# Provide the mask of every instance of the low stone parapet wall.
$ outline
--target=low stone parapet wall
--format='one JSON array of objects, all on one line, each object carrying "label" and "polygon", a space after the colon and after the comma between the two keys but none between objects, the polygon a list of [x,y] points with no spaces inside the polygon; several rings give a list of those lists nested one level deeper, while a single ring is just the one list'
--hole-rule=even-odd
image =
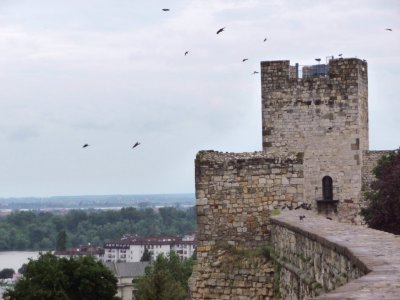
[{"label": "low stone parapet wall", "polygon": [[[275,259],[279,265],[277,277],[279,277],[279,292],[282,299],[378,299],[400,299],[400,237],[387,233],[363,227],[339,223],[303,210],[283,212],[278,216],[271,217],[272,228],[271,239]],[[300,221],[300,215],[305,217]]]}]

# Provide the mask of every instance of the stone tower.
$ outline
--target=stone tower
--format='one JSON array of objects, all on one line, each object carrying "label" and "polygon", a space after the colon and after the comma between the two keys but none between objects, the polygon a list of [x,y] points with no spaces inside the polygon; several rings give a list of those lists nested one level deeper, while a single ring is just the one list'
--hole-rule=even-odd
[{"label": "stone tower", "polygon": [[[267,61],[261,63],[262,103],[262,125],[263,151],[272,155],[277,153],[300,152],[304,153],[303,161],[304,181],[304,202],[311,203],[314,208],[325,198],[335,201],[339,219],[349,222],[357,223],[361,195],[363,151],[368,151],[368,90],[367,63],[359,59],[351,58],[349,59],[332,59],[326,67],[325,75],[313,76],[306,76],[310,67],[303,68],[303,78],[297,78],[295,68],[287,61]],[[323,178],[325,185],[323,190]]]},{"label": "stone tower", "polygon": [[377,161],[386,151],[368,151],[368,92],[367,63],[361,59],[331,59],[329,64],[303,67],[303,77],[298,78],[298,67],[290,66],[289,61],[269,61],[261,63],[262,105],[262,151],[249,153],[227,153],[211,151],[200,151],[195,159],[196,177],[196,203],[198,230],[197,265],[190,281],[192,299],[273,299],[274,268],[270,259],[249,260],[244,253],[256,252],[270,241],[271,226],[270,218],[279,208],[298,207],[303,203],[310,203],[312,208],[333,215],[342,222],[360,224],[359,213],[363,187],[369,186],[374,177],[372,171]]}]

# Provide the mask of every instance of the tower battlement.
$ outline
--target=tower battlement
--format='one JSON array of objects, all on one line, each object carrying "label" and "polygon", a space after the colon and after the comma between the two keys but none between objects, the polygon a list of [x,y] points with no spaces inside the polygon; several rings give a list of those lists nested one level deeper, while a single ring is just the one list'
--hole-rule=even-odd
[{"label": "tower battlement", "polygon": [[[347,82],[353,80],[367,80],[367,61],[355,58],[340,58],[338,59],[330,59],[328,65],[323,64],[308,66],[290,65],[290,60],[266,61],[261,62],[262,79],[262,83],[273,84],[285,83],[290,84],[295,84],[302,81],[308,81],[312,80],[317,81],[339,81],[343,80]],[[328,71],[325,76],[309,76],[302,78],[298,74],[295,69],[308,69],[312,67],[325,66]]]}]

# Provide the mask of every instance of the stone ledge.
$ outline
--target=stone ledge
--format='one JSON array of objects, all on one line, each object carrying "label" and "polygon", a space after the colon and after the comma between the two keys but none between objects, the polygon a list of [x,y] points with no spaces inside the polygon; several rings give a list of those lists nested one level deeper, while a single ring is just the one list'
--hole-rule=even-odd
[{"label": "stone ledge", "polygon": [[273,163],[303,163],[303,153],[284,153],[286,154],[271,152],[267,153],[263,151],[249,152],[242,153],[222,152],[215,151],[211,150],[204,150],[198,152],[196,156],[196,161],[204,162],[219,163],[226,163],[235,161],[241,163],[239,162],[247,163],[252,161],[256,164],[262,161]]},{"label": "stone ledge", "polygon": [[[278,216],[271,217],[271,223],[284,227],[319,243],[343,255],[353,262],[361,270],[368,274],[352,281],[326,294],[313,299],[400,299],[400,237],[392,234],[359,226],[338,223],[316,215],[311,212],[301,210],[299,211],[287,211]],[[299,219],[299,215],[307,216],[301,222]]]}]

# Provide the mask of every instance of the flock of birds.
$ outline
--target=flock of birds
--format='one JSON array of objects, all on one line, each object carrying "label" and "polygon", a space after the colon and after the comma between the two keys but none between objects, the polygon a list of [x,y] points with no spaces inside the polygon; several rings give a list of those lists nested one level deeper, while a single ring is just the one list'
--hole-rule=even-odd
[{"label": "flock of birds", "polygon": [[[140,142],[136,142],[132,147],[133,148],[135,148],[140,145]],[[82,148],[86,148],[90,146],[89,144],[85,143],[82,147]]]},{"label": "flock of birds", "polygon": [[[216,31],[217,36],[218,35],[224,31],[226,27],[222,27]],[[140,144],[141,143],[137,142],[131,147],[134,148],[140,145]],[[162,11],[167,12],[171,11],[170,10],[169,8],[163,8]],[[82,148],[86,148],[90,146],[89,144],[85,143],[82,147]],[[191,52],[188,50],[184,52],[184,56],[186,56]],[[249,58],[244,58],[243,57],[242,62],[245,62],[249,60]],[[260,73],[258,71],[254,71],[252,74],[252,75]],[[267,40],[266,36],[263,41],[264,42],[268,41]]]},{"label": "flock of birds", "polygon": [[[311,205],[301,204],[301,205],[295,208],[296,209],[302,208],[307,210],[311,210]],[[225,31],[226,27],[222,27],[216,31],[217,36],[218,35]],[[294,209],[293,208],[292,206],[288,205],[283,205],[282,210],[286,208],[290,210]],[[132,147],[132,149],[135,148],[141,144],[137,141]],[[162,11],[167,12],[171,11],[170,10],[169,8],[163,8]],[[85,143],[82,147],[82,148],[86,148],[90,146],[89,144]],[[184,56],[186,56],[191,52],[188,50],[184,52]],[[245,62],[249,60],[249,58],[243,58],[241,62]],[[315,60],[319,63],[321,62],[321,58],[315,58]],[[253,72],[252,75],[259,74],[258,70]],[[390,28],[386,28],[385,30],[391,32],[393,30]],[[299,216],[301,221],[302,220],[306,217],[304,216]],[[263,42],[267,42],[267,37],[263,38]],[[341,58],[343,54],[341,53],[337,55]]]},{"label": "flock of birds", "polygon": [[[226,27],[221,27],[223,28],[218,29],[216,33],[218,35],[224,31]],[[169,8],[163,8],[162,11],[167,12],[171,11],[170,10]],[[319,63],[321,62],[321,58],[315,58],[315,60]],[[188,55],[191,52],[189,51],[185,51],[184,56]],[[242,61],[243,62],[245,62],[250,59],[247,58],[243,58]],[[259,72],[258,71],[254,71],[252,74],[252,75],[259,74]],[[391,28],[387,28],[384,30],[388,31],[392,31],[392,29]],[[342,58],[343,53],[341,53],[337,55],[340,56],[338,57]],[[263,41],[264,42],[268,41],[267,40],[266,36]]]},{"label": "flock of birds", "polygon": [[[285,204],[282,206],[278,205],[274,207],[274,209],[278,209],[280,208],[282,210],[288,209],[289,210],[296,210],[301,209],[308,210],[312,210],[312,208],[311,204],[303,203],[295,207],[292,206],[294,205]],[[302,220],[307,216],[302,215],[299,215],[299,216],[300,221],[304,221]]]},{"label": "flock of birds", "polygon": [[[227,27],[223,27],[219,29],[216,32],[217,35],[221,34],[225,29]],[[169,8],[163,8],[162,11],[167,12],[171,11],[170,10]],[[184,56],[186,56],[191,52],[188,50],[184,52]],[[245,62],[249,60],[249,58],[244,58],[243,57],[242,62]],[[255,72],[251,73],[252,75],[260,73],[257,71],[253,71]],[[264,42],[268,41],[267,40],[266,36],[263,41]]]},{"label": "flock of birds", "polygon": [[[283,206],[279,205],[275,206],[274,209],[278,209],[280,208],[282,210],[288,209],[289,210],[296,210],[301,209],[308,210],[312,210],[312,206],[311,204],[303,203],[295,207],[292,206],[294,205],[284,204]],[[307,217],[304,215],[300,215],[298,216],[300,221],[302,221]],[[326,219],[330,220],[334,220],[332,218],[327,216]]]}]

